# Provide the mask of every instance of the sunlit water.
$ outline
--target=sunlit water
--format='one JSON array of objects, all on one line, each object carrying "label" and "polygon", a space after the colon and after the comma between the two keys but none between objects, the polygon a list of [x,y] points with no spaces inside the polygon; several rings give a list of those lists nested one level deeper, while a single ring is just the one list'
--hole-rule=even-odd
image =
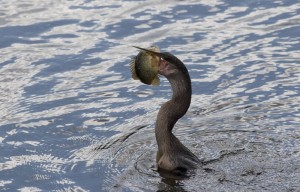
[{"label": "sunlit water", "polygon": [[[205,1],[33,1],[2,1],[0,11],[0,142],[1,149],[0,162],[0,190],[9,191],[214,191],[298,191],[300,187],[300,53],[300,4],[297,0],[275,1]],[[138,53],[131,45],[146,47],[155,43],[164,51],[172,52],[185,63],[189,69],[193,85],[192,104],[186,116],[179,121],[174,130],[179,139],[203,161],[203,166],[191,178],[180,181],[164,179],[156,172],[155,165],[156,144],[154,134],[154,124],[158,109],[172,94],[167,80],[163,78],[160,87],[147,86],[131,79],[129,68],[130,58]]]}]

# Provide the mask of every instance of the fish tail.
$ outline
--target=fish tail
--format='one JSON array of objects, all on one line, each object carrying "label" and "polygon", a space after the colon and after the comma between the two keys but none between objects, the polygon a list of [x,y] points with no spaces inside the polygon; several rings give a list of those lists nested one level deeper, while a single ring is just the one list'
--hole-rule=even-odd
[{"label": "fish tail", "polygon": [[135,80],[139,80],[139,79],[136,72],[135,67],[136,63],[135,60],[136,62],[136,57],[133,57],[131,60],[130,64],[131,74],[133,79]]},{"label": "fish tail", "polygon": [[158,86],[160,84],[160,80],[158,76],[156,76],[151,83],[151,85]]}]

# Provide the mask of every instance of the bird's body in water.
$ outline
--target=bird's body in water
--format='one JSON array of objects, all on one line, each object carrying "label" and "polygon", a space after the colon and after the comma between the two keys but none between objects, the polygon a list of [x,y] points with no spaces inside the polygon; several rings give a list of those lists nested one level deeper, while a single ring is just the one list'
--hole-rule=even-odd
[{"label": "bird's body in water", "polygon": [[156,52],[141,48],[135,47],[151,53],[159,57],[159,68],[158,73],[166,77],[170,83],[172,88],[173,94],[171,99],[162,105],[158,113],[155,128],[155,133],[158,146],[158,150],[156,160],[159,171],[165,171],[180,175],[184,174],[188,170],[197,168],[200,164],[200,160],[186,147],[178,139],[172,132],[172,130],[175,124],[187,111],[190,105],[191,101],[192,90],[190,77],[186,66],[175,56],[167,52],[163,53]]}]

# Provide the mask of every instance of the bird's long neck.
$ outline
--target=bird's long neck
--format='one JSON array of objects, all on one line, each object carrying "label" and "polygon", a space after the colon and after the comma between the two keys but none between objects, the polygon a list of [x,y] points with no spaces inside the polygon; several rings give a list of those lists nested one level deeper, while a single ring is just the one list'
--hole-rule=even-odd
[{"label": "bird's long neck", "polygon": [[172,87],[173,92],[172,99],[163,104],[158,113],[157,118],[155,130],[156,138],[158,146],[159,151],[164,151],[171,147],[175,136],[172,134],[172,130],[175,124],[187,111],[190,105],[192,92],[191,85],[191,81],[188,72],[185,73],[181,72],[171,77],[167,77]]}]

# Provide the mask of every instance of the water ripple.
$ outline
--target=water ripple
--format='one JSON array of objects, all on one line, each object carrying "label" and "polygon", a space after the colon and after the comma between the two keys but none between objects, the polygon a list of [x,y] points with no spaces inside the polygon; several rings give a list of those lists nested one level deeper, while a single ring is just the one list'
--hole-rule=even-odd
[{"label": "water ripple", "polygon": [[[3,2],[0,11],[0,145],[2,149],[0,160],[0,185],[2,190],[43,191],[97,191],[101,189],[111,191],[197,191],[202,190],[249,191],[253,190],[286,191],[299,189],[300,172],[299,167],[299,109],[300,71],[298,65],[300,58],[300,4],[294,1],[229,1],[225,0],[183,1],[114,1],[104,2],[75,0],[62,2],[14,1]],[[193,89],[192,105],[187,114],[176,125],[174,132],[182,141],[206,163],[203,169],[197,170],[195,177],[181,181],[173,181],[160,177],[155,168],[156,146],[154,132],[154,124],[159,106],[172,96],[167,79],[162,78],[161,87],[149,87],[131,79],[129,68],[130,58],[138,52],[131,45],[146,47],[155,43],[163,50],[173,53],[187,65],[192,79]]]}]

